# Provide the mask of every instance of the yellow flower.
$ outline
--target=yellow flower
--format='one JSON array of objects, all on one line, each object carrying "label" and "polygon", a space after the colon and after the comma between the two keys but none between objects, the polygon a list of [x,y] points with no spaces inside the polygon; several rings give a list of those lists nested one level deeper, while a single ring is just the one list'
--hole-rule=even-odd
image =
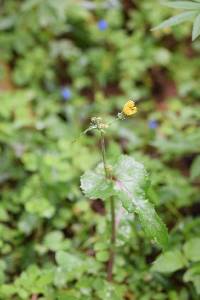
[{"label": "yellow flower", "polygon": [[137,107],[135,106],[135,102],[131,100],[129,100],[124,106],[122,111],[125,116],[131,116],[137,112]]}]

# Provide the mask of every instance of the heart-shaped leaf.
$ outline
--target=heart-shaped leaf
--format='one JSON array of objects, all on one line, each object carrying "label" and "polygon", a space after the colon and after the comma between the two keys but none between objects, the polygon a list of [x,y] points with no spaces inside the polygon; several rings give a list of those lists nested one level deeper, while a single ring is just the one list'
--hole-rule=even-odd
[{"label": "heart-shaped leaf", "polygon": [[168,235],[166,227],[156,212],[152,204],[147,200],[146,191],[149,185],[149,180],[148,175],[143,165],[135,160],[131,157],[122,154],[113,168],[113,180],[106,180],[102,164],[97,167],[95,171],[89,171],[84,174],[81,179],[81,187],[86,196],[90,198],[100,198],[105,199],[114,194],[116,198],[120,200],[123,206],[128,212],[137,214],[146,234],[164,248],[168,245]]}]

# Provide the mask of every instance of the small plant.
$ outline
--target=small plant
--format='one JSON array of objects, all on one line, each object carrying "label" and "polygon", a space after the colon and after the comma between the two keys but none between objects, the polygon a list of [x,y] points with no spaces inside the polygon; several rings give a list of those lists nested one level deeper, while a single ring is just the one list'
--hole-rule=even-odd
[{"label": "small plant", "polygon": [[[100,138],[102,161],[95,170],[85,172],[85,173],[81,178],[81,188],[86,196],[93,199],[100,198],[110,203],[110,243],[109,256],[107,262],[107,277],[108,281],[113,281],[113,271],[115,259],[116,245],[117,227],[120,221],[120,217],[116,213],[116,207],[119,211],[119,206],[123,206],[129,213],[135,213],[138,217],[145,232],[149,237],[159,244],[162,248],[166,248],[168,243],[168,235],[166,227],[157,214],[153,206],[148,199],[147,192],[149,184],[149,180],[148,175],[143,165],[132,157],[125,155],[121,155],[118,160],[114,165],[110,165],[107,160],[105,142],[105,133],[111,124],[106,123],[99,117],[92,117],[90,127],[84,132],[86,133],[92,130],[99,130]],[[137,111],[137,108],[134,102],[130,100],[124,106],[122,112],[118,113],[116,120],[123,120],[134,115]]]}]

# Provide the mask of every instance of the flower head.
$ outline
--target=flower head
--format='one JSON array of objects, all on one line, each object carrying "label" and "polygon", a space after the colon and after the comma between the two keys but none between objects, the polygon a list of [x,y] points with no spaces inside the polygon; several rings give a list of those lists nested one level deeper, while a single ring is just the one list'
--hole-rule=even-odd
[{"label": "flower head", "polygon": [[61,94],[64,100],[69,100],[71,98],[72,94],[70,88],[67,87],[63,87],[61,90]]},{"label": "flower head", "polygon": [[150,129],[156,129],[158,126],[158,124],[156,120],[154,119],[153,119],[149,121],[148,125]]},{"label": "flower head", "polygon": [[135,102],[131,100],[130,100],[128,101],[127,101],[123,108],[122,113],[126,116],[131,116],[137,112],[137,107],[135,106]]},{"label": "flower head", "polygon": [[100,31],[105,31],[107,29],[108,25],[107,21],[103,19],[102,19],[98,21],[98,27]]}]

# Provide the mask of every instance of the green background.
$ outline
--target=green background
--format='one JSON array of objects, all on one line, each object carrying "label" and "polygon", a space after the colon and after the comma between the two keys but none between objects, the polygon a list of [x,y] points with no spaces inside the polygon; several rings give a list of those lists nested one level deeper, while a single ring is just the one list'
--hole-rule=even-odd
[{"label": "green background", "polygon": [[[2,0],[0,16],[0,187],[1,191],[0,214],[0,299],[96,300],[154,300],[199,299],[200,288],[200,208],[199,204],[200,162],[200,104],[200,40],[191,43],[191,23],[186,23],[159,31],[149,30],[176,13],[171,9],[161,6],[159,1],[152,0],[122,1],[23,0]],[[144,164],[150,176],[149,198],[168,227],[170,235],[170,249],[153,264],[161,250],[145,236],[137,219],[132,215],[125,214],[118,229],[116,262],[113,284],[106,282],[105,262],[108,257],[108,242],[109,235],[106,216],[107,204],[100,199],[90,200],[81,193],[80,186],[80,176],[87,170],[94,167],[101,159],[98,134],[93,133],[79,137],[81,132],[89,126],[91,116],[100,116],[111,123],[129,98],[135,101],[139,111],[133,118],[112,124],[106,135],[107,156],[111,162],[116,160],[121,153],[128,154]]]}]

